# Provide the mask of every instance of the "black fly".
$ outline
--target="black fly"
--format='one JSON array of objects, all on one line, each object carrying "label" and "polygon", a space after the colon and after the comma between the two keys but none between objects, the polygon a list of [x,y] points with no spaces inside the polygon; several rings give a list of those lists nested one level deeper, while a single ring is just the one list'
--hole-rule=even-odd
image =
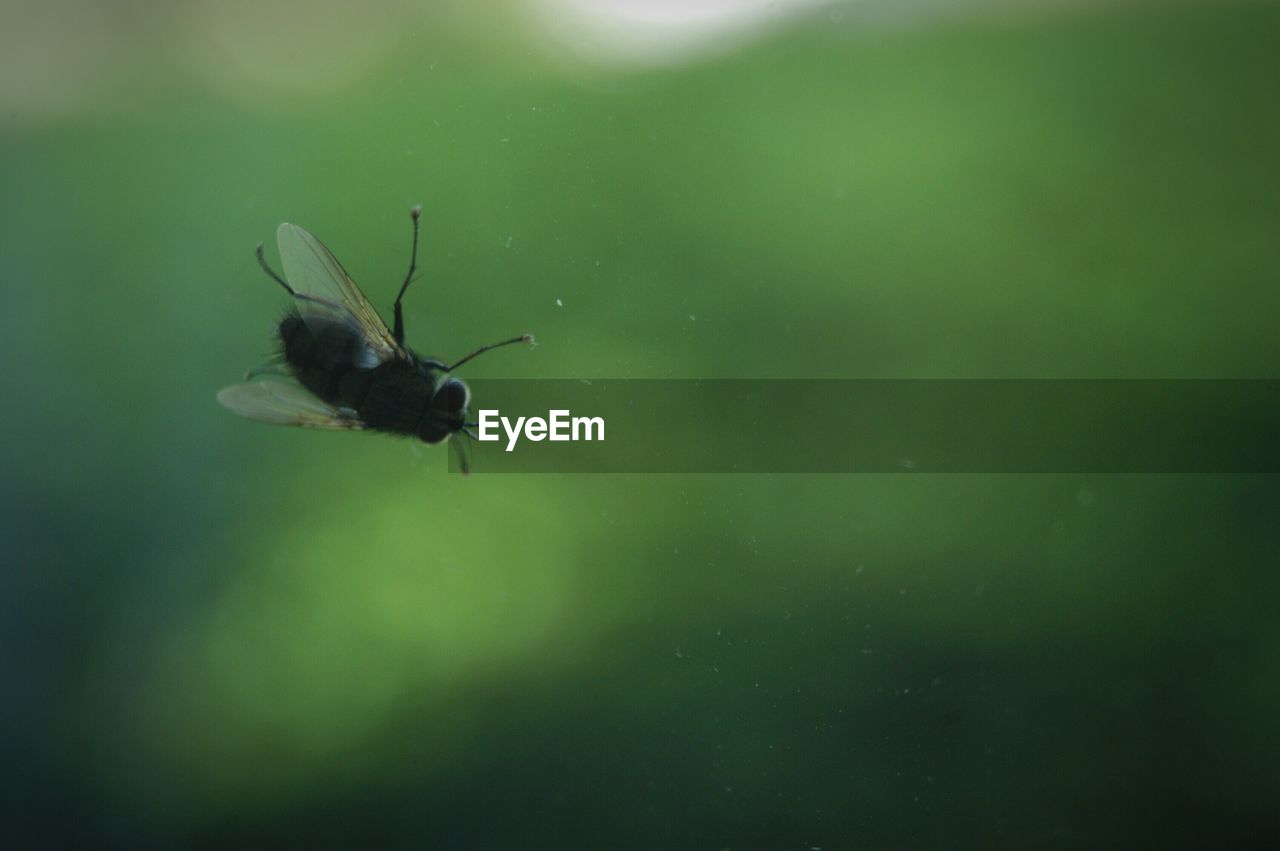
[{"label": "black fly", "polygon": [[[282,362],[248,372],[246,382],[223,389],[217,396],[219,403],[241,416],[269,423],[324,429],[356,430],[365,429],[414,436],[434,445],[461,431],[474,439],[468,420],[469,388],[450,373],[480,354],[503,345],[534,342],[529,334],[481,347],[451,365],[419,356],[405,345],[401,301],[415,273],[421,207],[412,208],[413,240],[410,268],[394,303],[394,333],[388,328],[335,257],[312,234],[294,224],[281,224],[276,234],[286,277],[277,274],[267,265],[261,243],[256,252],[262,269],[295,300],[277,328]],[[459,444],[462,470],[467,470],[466,453]],[[259,380],[248,380],[265,373],[275,373]]]}]

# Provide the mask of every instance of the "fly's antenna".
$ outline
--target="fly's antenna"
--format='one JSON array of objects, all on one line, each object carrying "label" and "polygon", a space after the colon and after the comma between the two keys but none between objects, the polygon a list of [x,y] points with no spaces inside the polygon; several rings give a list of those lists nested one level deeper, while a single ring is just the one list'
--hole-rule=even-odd
[{"label": "fly's antenna", "polygon": [[532,345],[537,344],[532,334],[524,334],[524,335],[481,347],[445,369],[446,372],[452,372],[480,355],[497,348],[513,344],[524,343]]},{"label": "fly's antenna", "polygon": [[256,251],[256,256],[259,264],[265,273],[281,286],[292,296],[296,297],[296,293],[293,289],[282,277],[272,270],[265,259],[264,250],[264,244],[260,242],[257,246]]}]

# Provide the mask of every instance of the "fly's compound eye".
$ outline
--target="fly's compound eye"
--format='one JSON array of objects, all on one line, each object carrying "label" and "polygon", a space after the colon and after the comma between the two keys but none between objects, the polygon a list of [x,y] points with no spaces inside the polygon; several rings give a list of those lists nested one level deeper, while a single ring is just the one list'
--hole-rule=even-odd
[{"label": "fly's compound eye", "polygon": [[429,443],[439,442],[465,426],[470,394],[465,384],[457,379],[450,379],[439,386],[432,398],[430,406],[419,426],[419,437]]},{"label": "fly's compound eye", "polygon": [[461,380],[455,379],[450,379],[437,391],[436,404],[439,409],[451,416],[464,419],[469,402],[469,390]]}]

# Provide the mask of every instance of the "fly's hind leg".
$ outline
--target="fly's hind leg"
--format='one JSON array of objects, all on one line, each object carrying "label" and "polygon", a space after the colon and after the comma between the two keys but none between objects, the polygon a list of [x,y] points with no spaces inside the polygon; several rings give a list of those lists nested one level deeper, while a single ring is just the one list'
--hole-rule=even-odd
[{"label": "fly's hind leg", "polygon": [[282,287],[288,293],[295,298],[299,296],[290,285],[279,275],[275,271],[271,269],[265,258],[264,251],[264,244],[260,242],[257,246],[256,251],[256,255],[259,265],[268,276]]},{"label": "fly's hind leg", "polygon": [[341,306],[331,301],[306,294],[297,292],[281,276],[271,269],[264,256],[264,243],[259,243],[256,249],[256,256],[260,266],[267,275],[278,284],[292,297],[298,300],[321,304],[340,311],[346,310]]}]

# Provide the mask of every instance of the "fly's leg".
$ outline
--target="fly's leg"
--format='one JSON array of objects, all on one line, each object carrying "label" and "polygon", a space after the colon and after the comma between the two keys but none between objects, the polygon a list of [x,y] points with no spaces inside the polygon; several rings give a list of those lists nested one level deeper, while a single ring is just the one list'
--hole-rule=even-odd
[{"label": "fly's leg", "polygon": [[413,228],[413,236],[410,267],[394,303],[394,327],[393,334],[395,341],[398,345],[403,345],[404,339],[404,328],[402,312],[402,299],[416,271],[416,260],[419,238],[419,222],[421,214],[421,205],[415,205],[410,212]]},{"label": "fly's leg", "polygon": [[457,453],[458,470],[463,476],[467,476],[471,473],[470,452],[467,442],[460,439],[453,439],[449,441],[451,446],[451,450]]},{"label": "fly's leg", "polygon": [[452,372],[473,359],[484,353],[503,346],[520,343],[524,343],[535,344],[534,336],[530,334],[525,334],[517,337],[481,347],[455,363],[445,368],[445,372]]},{"label": "fly's leg", "polygon": [[283,278],[271,269],[266,260],[264,254],[264,244],[260,242],[256,249],[256,256],[259,264],[263,271],[293,297],[297,297],[297,293],[293,289]]},{"label": "fly's leg", "polygon": [[298,300],[321,304],[340,311],[346,311],[343,307],[331,301],[306,294],[296,292],[282,277],[272,270],[265,259],[263,243],[259,243],[256,249],[256,255],[260,266],[269,277],[277,283],[292,297]]}]

